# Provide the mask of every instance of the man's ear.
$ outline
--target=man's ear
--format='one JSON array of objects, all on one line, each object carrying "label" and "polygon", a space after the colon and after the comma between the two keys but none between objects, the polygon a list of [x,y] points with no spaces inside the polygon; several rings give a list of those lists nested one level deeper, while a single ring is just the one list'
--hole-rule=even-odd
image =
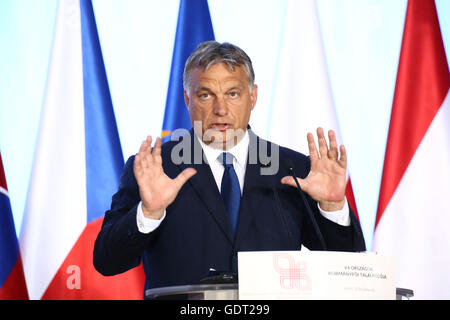
[{"label": "man's ear", "polygon": [[258,86],[255,84],[254,83],[252,91],[250,95],[252,105],[251,103],[251,109],[252,111],[254,107],[255,107],[257,99],[257,92]]},{"label": "man's ear", "polygon": [[190,102],[189,97],[187,93],[185,89],[184,91],[184,97],[186,106],[189,110],[189,100]]}]

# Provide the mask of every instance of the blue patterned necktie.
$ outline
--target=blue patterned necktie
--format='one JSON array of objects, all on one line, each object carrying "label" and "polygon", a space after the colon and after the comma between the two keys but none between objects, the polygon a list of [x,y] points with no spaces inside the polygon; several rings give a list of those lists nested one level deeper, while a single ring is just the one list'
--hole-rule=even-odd
[{"label": "blue patterned necktie", "polygon": [[225,206],[227,210],[232,227],[233,231],[236,232],[237,223],[238,219],[241,195],[239,181],[233,166],[233,156],[229,153],[221,153],[222,161],[223,166],[224,164],[224,171],[221,184],[221,194],[224,201]]}]

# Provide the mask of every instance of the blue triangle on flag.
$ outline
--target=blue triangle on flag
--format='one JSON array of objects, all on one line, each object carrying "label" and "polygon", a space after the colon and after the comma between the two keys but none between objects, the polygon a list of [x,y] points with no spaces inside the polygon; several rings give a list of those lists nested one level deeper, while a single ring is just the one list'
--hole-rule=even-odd
[{"label": "blue triangle on flag", "polygon": [[18,239],[17,238],[15,229],[9,197],[4,193],[0,192],[0,262],[0,289],[4,282],[9,275],[16,263],[19,255]]},{"label": "blue triangle on flag", "polygon": [[120,140],[114,114],[113,106],[108,84],[93,8],[91,0],[80,0],[82,40],[83,72],[85,123],[86,172],[87,204],[87,212],[88,222],[101,218],[111,203],[111,197],[117,190],[124,163]]},{"label": "blue triangle on flag", "polygon": [[176,33],[167,97],[162,132],[163,130],[163,141],[167,140],[167,136],[174,130],[179,128],[190,129],[192,124],[184,101],[183,74],[186,60],[195,48],[202,42],[215,39],[207,0],[181,0],[180,5]]}]

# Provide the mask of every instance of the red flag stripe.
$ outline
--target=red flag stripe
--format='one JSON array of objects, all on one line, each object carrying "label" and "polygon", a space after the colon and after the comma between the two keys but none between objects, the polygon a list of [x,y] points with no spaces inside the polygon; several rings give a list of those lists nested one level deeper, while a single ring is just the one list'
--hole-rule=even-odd
[{"label": "red flag stripe", "polygon": [[11,272],[6,280],[0,288],[0,300],[28,300],[29,298],[25,281],[24,276],[22,261],[21,257],[19,253],[16,263]]},{"label": "red flag stripe", "polygon": [[89,223],[86,227],[60,267],[44,294],[41,300],[93,300],[103,299],[114,300],[118,299],[125,300],[142,300],[144,290],[145,276],[142,264],[124,273],[110,277],[105,277],[96,271],[91,260],[85,258],[87,254],[92,254],[96,237],[100,230],[104,218],[100,218]]},{"label": "red flag stripe", "polygon": [[351,208],[355,214],[355,215],[359,221],[359,217],[358,213],[355,199],[353,191],[352,184],[350,178],[349,178],[347,182],[346,188],[346,192],[345,192],[348,203]]},{"label": "red flag stripe", "polygon": [[4,169],[1,156],[0,157],[0,188],[2,188],[6,190],[7,191],[6,177],[5,176]]},{"label": "red flag stripe", "polygon": [[450,82],[448,67],[440,31],[438,18],[434,1],[422,0],[410,0],[408,4],[397,78],[385,156],[375,228],[378,223],[412,158],[446,96]]}]

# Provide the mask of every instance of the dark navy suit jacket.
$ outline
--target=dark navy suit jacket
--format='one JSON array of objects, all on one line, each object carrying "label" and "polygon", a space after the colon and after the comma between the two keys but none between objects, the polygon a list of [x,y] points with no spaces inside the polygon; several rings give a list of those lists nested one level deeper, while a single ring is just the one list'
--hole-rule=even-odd
[{"label": "dark navy suit jacket", "polygon": [[[130,157],[124,168],[118,192],[113,196],[110,210],[106,212],[101,230],[96,241],[94,251],[94,264],[97,270],[104,275],[112,275],[121,273],[139,265],[142,260],[146,276],[145,290],[150,288],[175,285],[198,284],[201,279],[208,276],[210,268],[220,271],[237,271],[237,252],[242,251],[273,250],[299,250],[301,244],[312,250],[320,250],[321,246],[301,198],[295,188],[280,183],[281,178],[289,174],[282,164],[285,158],[291,159],[295,167],[297,176],[304,178],[308,174],[310,166],[309,157],[286,148],[279,147],[280,168],[275,175],[261,175],[261,168],[268,167],[258,159],[257,163],[247,165],[236,234],[233,233],[222,198],[208,164],[174,164],[171,159],[171,151],[178,142],[170,141],[162,145],[162,158],[164,171],[169,177],[174,178],[187,167],[194,167],[198,172],[181,189],[175,200],[166,210],[166,217],[156,230],[148,234],[138,232],[136,212],[140,197],[133,171],[134,156]],[[350,208],[351,226],[345,227],[337,224],[323,217],[319,212],[315,201],[308,197],[307,198],[325,240],[328,250],[347,251],[365,251],[365,245],[360,226],[354,214]],[[251,144],[265,142],[249,131]],[[191,146],[198,142],[192,131],[183,139],[190,139]],[[267,150],[272,150],[269,142]]]}]

